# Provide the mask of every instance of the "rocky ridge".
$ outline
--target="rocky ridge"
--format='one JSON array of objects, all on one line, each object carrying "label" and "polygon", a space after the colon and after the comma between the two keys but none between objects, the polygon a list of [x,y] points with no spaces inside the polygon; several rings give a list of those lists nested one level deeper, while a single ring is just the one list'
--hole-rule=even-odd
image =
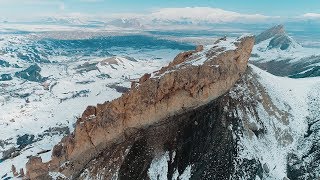
[{"label": "rocky ridge", "polygon": [[123,142],[130,137],[135,135],[140,129],[144,129],[152,125],[163,121],[173,116],[187,112],[191,110],[207,104],[227,92],[236,82],[246,70],[248,62],[254,42],[254,37],[248,36],[239,38],[233,42],[227,39],[219,39],[213,45],[204,47],[200,46],[195,50],[179,54],[171,64],[152,74],[147,74],[140,78],[138,82],[133,82],[131,90],[119,98],[103,104],[99,104],[95,107],[89,106],[77,122],[75,130],[71,135],[66,137],[58,144],[53,148],[52,158],[49,162],[43,163],[40,157],[31,157],[27,165],[27,176],[31,179],[50,179],[50,173],[54,172],[58,172],[71,179],[77,179],[88,163],[102,152],[113,145]]}]

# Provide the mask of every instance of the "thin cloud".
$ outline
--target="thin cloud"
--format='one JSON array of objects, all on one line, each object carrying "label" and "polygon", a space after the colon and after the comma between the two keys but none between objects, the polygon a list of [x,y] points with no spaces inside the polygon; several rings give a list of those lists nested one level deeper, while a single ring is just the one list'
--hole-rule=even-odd
[{"label": "thin cloud", "polygon": [[[134,19],[140,21],[144,24],[151,24],[155,22],[159,23],[174,22],[186,22],[194,24],[203,23],[255,23],[264,22],[272,20],[277,20],[281,17],[275,16],[268,16],[260,14],[248,14],[235,12],[231,11],[227,11],[222,9],[209,7],[194,7],[172,8],[163,8],[143,13],[132,13],[128,12],[124,13],[97,13],[89,14],[81,12],[70,12],[69,8],[66,7],[63,1],[55,0],[50,1],[44,0],[26,0],[30,3],[35,3],[40,2],[45,3],[54,3],[57,8],[62,12],[59,14],[50,15],[50,11],[48,14],[40,13],[37,16],[41,18],[46,17],[64,18],[69,18],[80,19],[85,21],[90,20],[98,20],[105,21],[122,18],[129,19]],[[79,1],[93,2],[97,2],[102,0],[81,0]]]},{"label": "thin cloud", "polygon": [[142,19],[145,21],[151,21],[155,20],[162,21],[187,21],[193,23],[205,22],[212,23],[222,23],[237,22],[246,23],[263,22],[268,20],[272,20],[279,19],[279,16],[268,16],[260,14],[244,14],[231,11],[227,11],[222,9],[217,8],[205,7],[186,7],[182,8],[163,8],[149,12],[144,14],[134,13],[122,13],[112,14],[111,16],[115,18]]},{"label": "thin cloud", "polygon": [[267,16],[259,14],[244,14],[231,11],[227,11],[222,9],[217,8],[205,7],[187,7],[185,8],[166,8],[160,9],[152,13],[151,16],[154,18],[162,20],[180,20],[201,21],[205,21],[213,23],[236,22],[259,22],[267,20],[271,18],[275,18],[276,17]]},{"label": "thin cloud", "polygon": [[320,14],[318,13],[307,13],[302,15],[303,18],[312,19],[320,19]]}]

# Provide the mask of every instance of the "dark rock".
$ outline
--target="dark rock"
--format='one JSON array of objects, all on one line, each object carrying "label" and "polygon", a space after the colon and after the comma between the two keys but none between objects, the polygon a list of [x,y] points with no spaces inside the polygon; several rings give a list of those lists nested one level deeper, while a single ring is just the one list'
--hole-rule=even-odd
[{"label": "dark rock", "polygon": [[37,136],[41,138],[41,139],[45,137],[46,136],[61,135],[66,135],[70,134],[70,132],[69,127],[65,126],[66,127],[51,127],[43,132],[43,133]]},{"label": "dark rock", "polygon": [[67,100],[76,98],[81,97],[88,97],[88,95],[90,92],[90,90],[86,89],[88,90],[82,90],[74,92],[73,93],[70,97],[67,97],[60,99],[60,102],[66,101]]},{"label": "dark rock", "polygon": [[18,150],[17,148],[13,147],[9,148],[9,149],[2,152],[2,156],[1,160],[4,160],[14,157],[16,153]]},{"label": "dark rock", "polygon": [[7,180],[14,179],[12,177],[6,177],[2,180]]},{"label": "dark rock", "polygon": [[84,81],[76,82],[76,84],[90,84],[96,82],[92,80],[86,80],[88,81]]},{"label": "dark rock", "polygon": [[63,146],[60,144],[56,145],[55,145],[52,151],[52,156],[57,157],[61,157],[63,150]]},{"label": "dark rock", "polygon": [[278,48],[282,50],[286,50],[287,49],[294,43],[290,37],[289,37],[285,34],[279,34],[281,35],[276,35],[272,38],[270,42],[269,41],[268,49]]},{"label": "dark rock", "polygon": [[263,168],[266,173],[268,174],[270,171],[270,170],[267,164],[265,164],[267,163],[263,164]]},{"label": "dark rock", "polygon": [[295,78],[302,78],[311,77],[315,77],[320,76],[320,66],[316,66],[314,67],[309,70],[302,73],[291,75],[288,77]]},{"label": "dark rock", "polygon": [[238,177],[235,179],[256,179],[257,175],[260,179],[263,179],[263,168],[259,160],[253,159],[249,159],[251,160],[244,158],[246,159],[243,159],[235,173],[235,176],[233,177]]},{"label": "dark rock", "polygon": [[9,81],[13,79],[11,75],[12,74],[3,74],[1,75],[0,76],[0,81]]},{"label": "dark rock", "polygon": [[114,84],[110,84],[112,85],[107,85],[107,87],[114,89],[118,92],[121,93],[125,93],[129,91],[131,89],[120,85]]},{"label": "dark rock", "polygon": [[1,177],[3,179],[9,175],[7,173]]},{"label": "dark rock", "polygon": [[6,61],[0,59],[0,67],[10,67],[10,63],[9,63]]},{"label": "dark rock", "polygon": [[26,134],[22,136],[18,136],[17,140],[17,144],[19,147],[21,149],[27,146],[28,145],[33,143],[34,141],[35,136],[33,135]]},{"label": "dark rock", "polygon": [[101,79],[107,79],[112,77],[108,74],[100,74],[95,77],[97,77]]},{"label": "dark rock", "polygon": [[148,178],[147,173],[151,162],[153,158],[152,153],[152,149],[149,149],[151,148],[147,146],[147,140],[146,138],[142,138],[134,143],[124,161],[120,167],[119,174],[119,178],[120,180],[133,179],[145,179],[147,176]]},{"label": "dark rock", "polygon": [[40,73],[41,72],[41,68],[36,64],[32,65],[26,69],[22,71],[15,73],[15,76],[29,81],[39,82],[43,82],[47,79],[43,77],[42,77]]},{"label": "dark rock", "polygon": [[76,69],[78,73],[83,73],[92,71],[97,70],[99,70],[97,66],[98,63],[97,62],[93,63],[85,62],[84,64],[80,65],[75,68]]},{"label": "dark rock", "polygon": [[139,61],[134,58],[129,56],[125,56],[126,59],[133,62],[137,62]]},{"label": "dark rock", "polygon": [[38,155],[44,154],[51,151],[52,150],[43,150],[39,152],[36,154]]}]

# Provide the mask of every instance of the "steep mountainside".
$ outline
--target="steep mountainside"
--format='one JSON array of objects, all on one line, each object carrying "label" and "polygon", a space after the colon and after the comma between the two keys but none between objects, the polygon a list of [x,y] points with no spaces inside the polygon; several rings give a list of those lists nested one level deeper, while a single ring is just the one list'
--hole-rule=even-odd
[{"label": "steep mountainside", "polygon": [[49,178],[52,173],[59,172],[65,176],[72,179],[77,179],[87,164],[114,145],[122,142],[126,142],[127,137],[138,137],[138,132],[155,124],[159,123],[178,115],[182,115],[199,107],[207,104],[227,92],[235,83],[245,71],[254,41],[253,37],[241,37],[234,42],[224,39],[217,40],[213,45],[204,47],[200,45],[196,50],[185,52],[180,54],[167,66],[152,74],[146,74],[140,78],[139,82],[133,82],[130,91],[114,101],[101,104],[96,107],[88,107],[81,117],[77,122],[75,130],[71,135],[63,139],[59,144],[55,146],[52,152],[52,160],[43,164],[41,158],[35,157],[31,157],[27,165],[27,176],[33,179],[44,179]]},{"label": "steep mountainside", "polygon": [[307,48],[303,47],[299,44],[291,37],[285,32],[284,26],[279,25],[265,31],[260,34],[256,36],[256,41],[250,61],[257,66],[273,74],[280,76],[287,76],[295,78],[313,77],[320,76],[320,56],[319,49],[313,48]]},{"label": "steep mountainside", "polygon": [[[313,147],[312,143],[318,144],[318,140],[303,139],[308,131],[308,121],[315,120],[313,116],[314,110],[307,111],[311,107],[320,107],[312,103],[320,94],[311,91],[320,85],[320,78],[314,79],[297,80],[273,76],[255,67],[251,66],[230,91],[207,104],[175,116],[169,117],[165,121],[153,124],[147,128],[134,131],[134,135],[128,135],[120,144],[115,144],[100,154],[86,165],[79,178],[84,179],[90,178],[98,179],[223,179],[314,179],[319,178],[319,173],[318,151],[307,154]],[[318,136],[314,131],[320,126],[313,126],[312,137]],[[298,95],[302,96],[298,99],[289,98]]]}]

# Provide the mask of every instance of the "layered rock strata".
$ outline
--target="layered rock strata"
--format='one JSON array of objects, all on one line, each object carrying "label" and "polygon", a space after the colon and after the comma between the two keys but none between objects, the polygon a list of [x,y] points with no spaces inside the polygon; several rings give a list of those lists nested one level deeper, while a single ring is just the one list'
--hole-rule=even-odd
[{"label": "layered rock strata", "polygon": [[223,39],[217,40],[212,46],[199,46],[196,50],[182,53],[177,56],[172,63],[158,71],[151,74],[146,74],[137,82],[133,82],[130,91],[124,94],[119,98],[103,104],[99,104],[95,107],[91,106],[86,109],[81,118],[77,119],[75,130],[71,135],[63,138],[61,142],[54,147],[52,151],[52,158],[49,162],[43,163],[40,157],[31,157],[26,166],[27,170],[27,177],[31,179],[50,179],[50,173],[61,173],[65,177],[72,179],[77,179],[86,166],[94,159],[107,150],[112,151],[113,145],[124,143],[135,135],[140,131],[158,123],[164,122],[169,119],[175,121],[171,117],[182,115],[199,107],[208,104],[228,91],[236,82],[246,70],[248,61],[254,42],[254,38],[250,36],[239,38],[232,42],[227,39]]}]

